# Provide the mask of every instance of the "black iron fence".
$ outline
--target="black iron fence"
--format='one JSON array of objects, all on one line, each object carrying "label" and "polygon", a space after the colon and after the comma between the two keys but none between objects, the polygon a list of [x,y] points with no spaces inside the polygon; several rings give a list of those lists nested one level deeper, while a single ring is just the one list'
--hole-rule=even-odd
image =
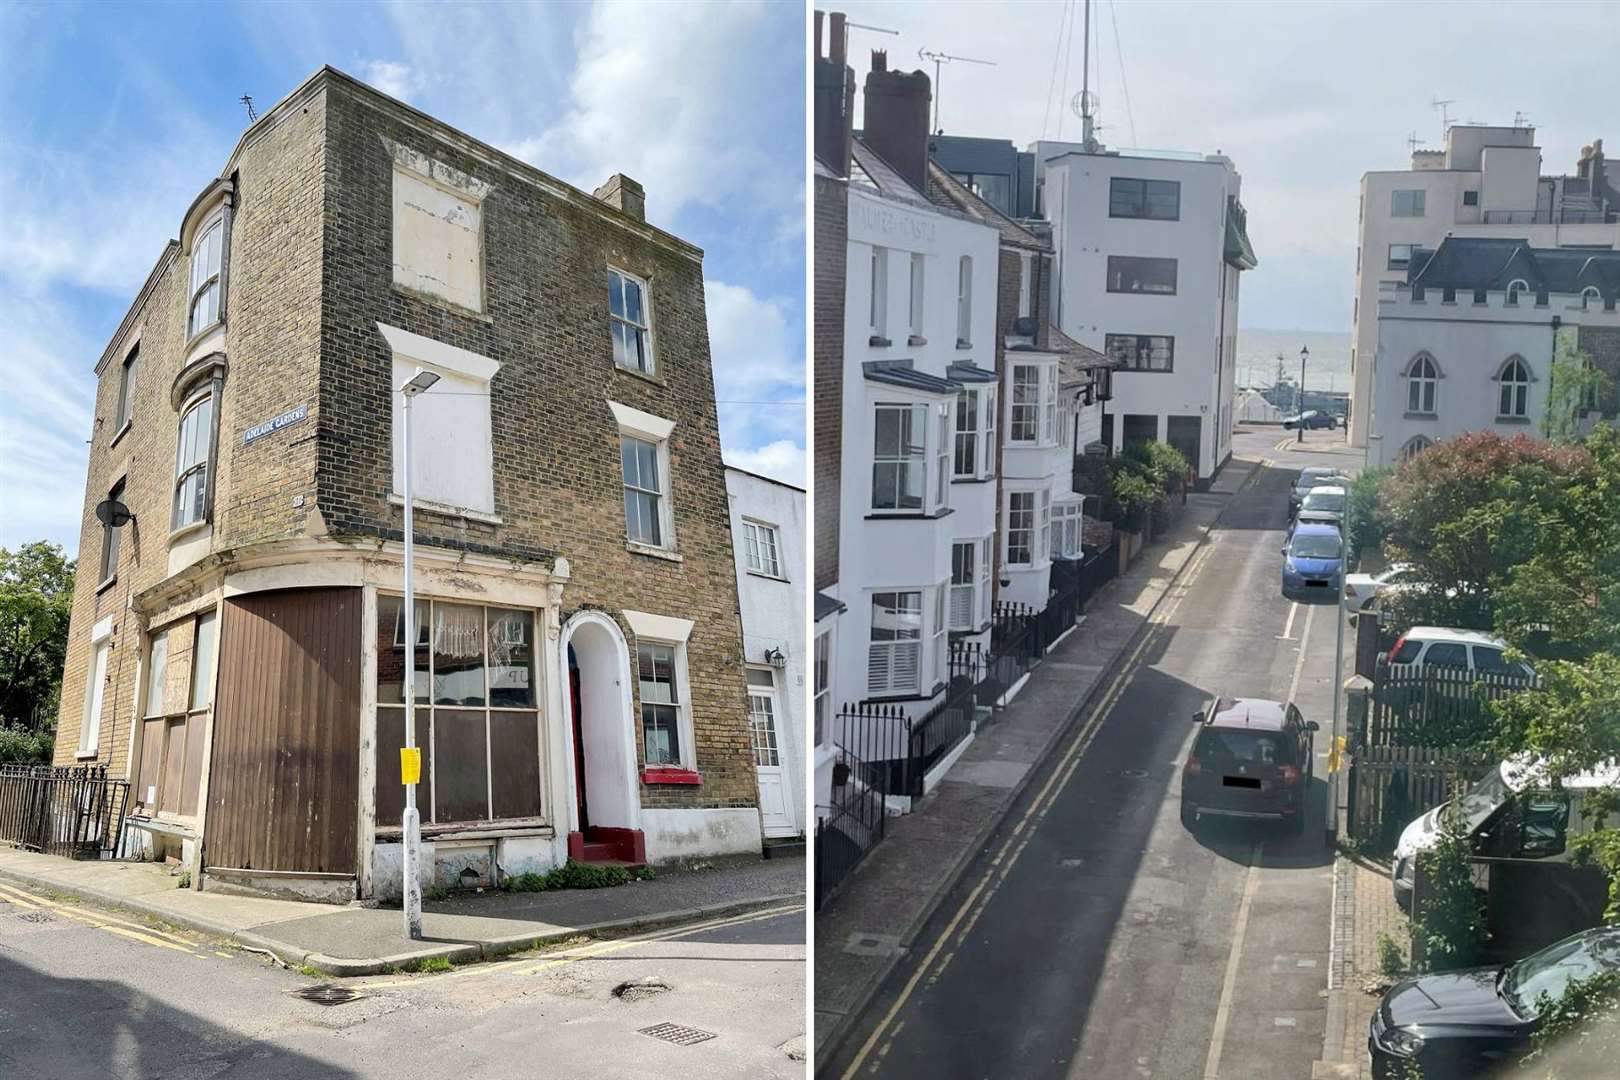
[{"label": "black iron fence", "polygon": [[125,817],[128,809],[129,791],[128,780],[109,777],[105,766],[67,767],[0,765],[0,841],[22,849],[78,859],[118,858],[122,854]]},{"label": "black iron fence", "polygon": [[869,781],[871,774],[866,763],[857,755],[840,746],[833,768],[830,805],[819,808],[814,850],[815,904],[817,910],[832,896],[878,842],[884,838],[887,817],[884,792]]}]

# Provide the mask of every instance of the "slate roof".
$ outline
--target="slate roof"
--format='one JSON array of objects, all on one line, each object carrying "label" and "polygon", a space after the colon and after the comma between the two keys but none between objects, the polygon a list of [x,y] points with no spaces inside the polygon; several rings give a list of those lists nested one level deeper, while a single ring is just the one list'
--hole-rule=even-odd
[{"label": "slate roof", "polygon": [[950,364],[947,369],[947,375],[951,380],[961,383],[982,383],[995,382],[999,380],[997,371],[981,368],[970,362],[958,361]]},{"label": "slate roof", "polygon": [[863,362],[865,380],[937,394],[954,394],[961,389],[960,383],[915,370],[908,361],[881,360]]},{"label": "slate roof", "polygon": [[912,185],[861,139],[857,137],[852,142],[853,163],[851,181],[855,186],[866,187],[896,201],[908,204],[920,209],[936,210],[935,205]]},{"label": "slate roof", "polygon": [[1532,291],[1576,295],[1589,286],[1596,286],[1606,301],[1614,300],[1620,292],[1620,251],[1562,248],[1535,248],[1525,239],[1465,237],[1446,237],[1434,251],[1420,249],[1413,254],[1406,276],[1409,284],[1430,289],[1503,290],[1514,280],[1523,279]]},{"label": "slate roof", "polygon": [[999,230],[1003,242],[1036,250],[1051,251],[1051,244],[1024,227],[978,196],[931,157],[928,163],[928,197],[935,204],[964,214]]},{"label": "slate roof", "polygon": [[816,591],[814,598],[814,621],[819,622],[831,615],[840,613],[847,610],[847,606],[842,602],[831,597],[820,591]]}]

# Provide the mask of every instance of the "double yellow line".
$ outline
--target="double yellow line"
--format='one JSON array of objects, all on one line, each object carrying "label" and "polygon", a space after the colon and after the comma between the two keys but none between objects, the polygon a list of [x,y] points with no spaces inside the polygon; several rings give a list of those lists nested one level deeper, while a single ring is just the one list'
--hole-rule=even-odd
[{"label": "double yellow line", "polygon": [[0,899],[24,909],[43,910],[55,915],[93,927],[126,939],[195,956],[203,955],[195,944],[181,937],[140,924],[60,901],[55,901],[7,884],[0,883]]},{"label": "double yellow line", "polygon": [[[1160,638],[1199,576],[1213,549],[1208,543],[1197,552],[1176,584],[1170,602],[1150,616],[1149,627],[1072,739],[1058,765],[1009,834],[974,888],[970,891],[912,975],[901,992],[842,1075],[843,1080],[853,1080],[871,1057],[874,1072],[888,1053],[903,1024],[894,1021],[925,978],[929,987],[938,981],[1033,837],[1032,827],[1043,819],[1067,784],[1100,730],[1102,722],[1141,667],[1144,652]],[[1244,490],[1269,462],[1264,459],[1238,491]]]}]

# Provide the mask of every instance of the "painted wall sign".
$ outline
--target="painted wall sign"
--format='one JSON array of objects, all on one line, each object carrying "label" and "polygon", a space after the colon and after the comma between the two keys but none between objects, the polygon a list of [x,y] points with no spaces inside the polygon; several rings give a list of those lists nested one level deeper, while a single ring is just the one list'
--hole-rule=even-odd
[{"label": "painted wall sign", "polygon": [[921,214],[913,214],[876,200],[860,197],[859,193],[851,193],[851,239],[866,240],[874,239],[903,245],[930,245],[937,242],[937,221]]},{"label": "painted wall sign", "polygon": [[244,445],[248,444],[265,435],[272,433],[306,418],[310,407],[306,404],[288,411],[270,420],[246,429],[243,439]]}]

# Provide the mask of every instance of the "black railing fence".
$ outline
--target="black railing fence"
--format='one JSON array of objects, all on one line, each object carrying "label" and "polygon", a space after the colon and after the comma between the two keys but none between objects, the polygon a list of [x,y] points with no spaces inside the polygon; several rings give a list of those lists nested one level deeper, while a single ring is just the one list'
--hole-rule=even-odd
[{"label": "black railing fence", "polygon": [[819,807],[814,851],[815,905],[818,909],[832,896],[884,835],[887,815],[883,790],[866,782],[870,772],[865,762],[854,753],[840,746],[834,766],[829,806]]},{"label": "black railing fence", "polygon": [[105,766],[67,767],[0,765],[0,841],[25,850],[80,859],[117,858],[122,854],[125,817],[128,809],[128,780],[108,777]]}]

